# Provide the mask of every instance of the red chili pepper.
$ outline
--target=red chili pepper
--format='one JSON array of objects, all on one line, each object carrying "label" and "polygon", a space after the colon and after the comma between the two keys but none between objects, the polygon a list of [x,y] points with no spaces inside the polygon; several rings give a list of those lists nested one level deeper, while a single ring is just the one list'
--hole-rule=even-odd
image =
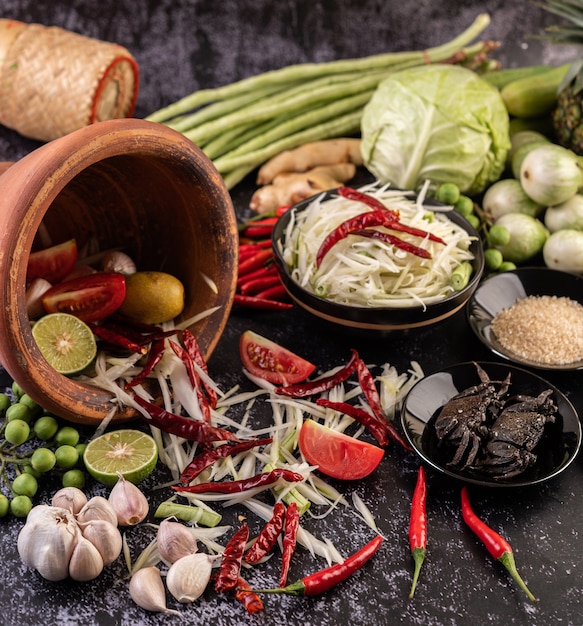
[{"label": "red chili pepper", "polygon": [[275,387],[275,394],[296,398],[299,398],[324,392],[346,381],[354,371],[359,357],[357,351],[352,349],[352,354],[348,363],[335,373],[317,380],[293,385]]},{"label": "red chili pepper", "polygon": [[272,300],[281,300],[289,298],[288,293],[284,286],[280,282],[279,284],[258,293],[255,297],[262,298]]},{"label": "red chili pepper", "polygon": [[[182,340],[185,348],[193,361],[200,369],[206,373],[208,373],[208,367],[196,338],[187,328],[182,331]],[[215,390],[211,385],[207,384],[203,378],[199,377],[208,397],[209,403],[212,408],[216,407],[218,400],[217,392]]]},{"label": "red chili pepper", "polygon": [[299,528],[300,517],[298,505],[295,501],[291,501],[287,508],[285,519],[282,556],[282,565],[279,582],[279,587],[283,588],[286,584],[292,557],[295,551],[297,540],[297,536]]},{"label": "red chili pepper", "polygon": [[408,442],[404,439],[396,429],[386,417],[382,408],[380,398],[373,376],[363,360],[359,358],[356,363],[356,369],[359,383],[367,401],[372,410],[373,414],[391,438],[401,445],[406,450],[411,451],[412,449]]},{"label": "red chili pepper", "polygon": [[255,254],[244,260],[239,264],[238,271],[238,276],[241,277],[249,272],[257,269],[262,266],[273,257],[273,252],[271,248],[267,249],[260,249]]},{"label": "red chili pepper", "polygon": [[248,282],[260,278],[264,278],[270,276],[278,276],[277,268],[272,264],[267,266],[266,266],[252,272],[247,273],[245,276],[240,277],[237,281],[237,288],[239,289]]},{"label": "red chili pepper", "polygon": [[373,209],[378,211],[390,213],[395,220],[398,220],[400,216],[398,211],[395,211],[387,208],[381,201],[374,197],[349,187],[341,187],[337,189],[338,194],[348,199],[363,203]]},{"label": "red chili pepper", "polygon": [[268,248],[271,249],[272,245],[271,239],[268,239],[260,241],[251,240],[247,243],[244,242],[239,244],[239,253],[248,251],[253,252],[257,252],[257,250]]},{"label": "red chili pepper", "polygon": [[244,235],[251,238],[262,239],[270,237],[273,231],[275,222],[271,224],[261,224],[253,225],[246,227],[244,231]]},{"label": "red chili pepper", "polygon": [[221,482],[208,482],[185,486],[173,485],[172,489],[179,492],[196,493],[203,493],[210,492],[226,494],[241,493],[255,488],[268,486],[282,479],[288,482],[300,482],[305,479],[301,474],[282,468],[277,468],[268,472],[258,474],[250,478],[245,479]]},{"label": "red chili pepper", "polygon": [[248,296],[241,294],[236,294],[235,293],[233,303],[239,306],[261,310],[270,310],[272,311],[289,309],[293,308],[293,304],[289,302],[285,302],[281,301],[262,298],[255,296]]},{"label": "red chili pepper", "polygon": [[181,360],[185,366],[192,386],[196,393],[199,405],[204,418],[208,423],[211,418],[211,413],[210,406],[202,391],[201,387],[200,378],[194,367],[194,363],[189,353],[181,346],[174,341],[170,341],[170,345],[175,353]]},{"label": "red chili pepper", "polygon": [[234,590],[235,598],[243,604],[248,614],[253,614],[264,609],[264,606],[262,601],[258,594],[253,591],[251,587],[243,578],[239,577],[237,580],[236,586]]},{"label": "red chili pepper", "polygon": [[126,383],[125,388],[127,390],[143,382],[162,358],[165,350],[165,338],[158,338],[151,345],[146,363],[143,367],[139,374]]},{"label": "red chili pepper", "polygon": [[245,295],[256,295],[265,290],[282,284],[278,275],[270,275],[256,278],[243,283],[240,288],[240,292]]},{"label": "red chili pepper", "polygon": [[274,506],[272,516],[263,527],[257,537],[254,543],[244,556],[244,562],[251,564],[255,564],[269,552],[275,544],[282,531],[284,525],[285,511],[285,505],[281,502],[277,502]]},{"label": "red chili pepper", "polygon": [[467,486],[463,486],[461,492],[461,506],[463,519],[469,527],[478,537],[486,547],[492,557],[501,562],[518,585],[527,595],[532,602],[538,602],[537,598],[532,594],[520,576],[517,570],[512,549],[509,543],[495,531],[484,523],[474,512],[469,499]]},{"label": "red chili pepper", "polygon": [[283,215],[290,209],[292,205],[285,205],[278,207],[275,211],[275,213],[277,217],[281,217]]},{"label": "red chili pepper", "polygon": [[180,475],[179,482],[185,484],[189,483],[201,473],[205,469],[220,459],[228,456],[232,456],[259,446],[268,444],[272,442],[272,438],[264,438],[262,439],[254,439],[237,443],[228,443],[222,444],[215,448],[212,448],[194,457],[190,463],[186,466]]},{"label": "red chili pepper", "polygon": [[375,417],[365,410],[346,402],[334,402],[324,398],[320,398],[315,401],[317,405],[335,410],[345,414],[354,419],[367,428],[376,440],[380,446],[384,447],[389,444],[389,439],[386,430],[380,422]]},{"label": "red chili pepper", "polygon": [[378,550],[382,542],[383,538],[379,535],[372,540],[357,552],[346,558],[342,563],[336,564],[325,569],[307,576],[283,588],[256,590],[259,593],[280,593],[297,596],[315,596],[329,590],[338,584],[344,581],[363,566]]},{"label": "red chili pepper", "polygon": [[427,531],[426,497],[427,492],[425,472],[423,466],[419,466],[418,475],[416,485],[413,496],[411,509],[409,531],[410,548],[414,562],[414,574],[411,588],[409,598],[413,598],[421,567],[426,555]]},{"label": "red chili pepper", "polygon": [[133,341],[126,336],[118,333],[113,330],[102,325],[88,323],[88,325],[96,336],[111,344],[131,351],[140,354],[146,354],[148,350],[147,345]]},{"label": "red chili pepper", "polygon": [[176,435],[190,441],[204,442],[219,441],[240,441],[237,437],[229,431],[213,426],[206,421],[180,416],[165,410],[165,409],[145,400],[134,394],[133,400],[139,405],[146,410],[147,416],[140,412],[140,416],[149,424],[156,427],[165,432]]},{"label": "red chili pepper", "polygon": [[389,233],[383,231],[371,230],[359,230],[352,233],[352,234],[363,237],[380,240],[386,243],[394,245],[405,251],[415,255],[419,257],[428,259],[432,258],[431,253],[427,250],[419,247],[409,242],[407,242]]},{"label": "red chili pepper", "polygon": [[218,576],[215,583],[215,590],[219,592],[224,592],[236,588],[239,578],[242,560],[249,534],[249,527],[244,522],[228,542],[222,555]]}]

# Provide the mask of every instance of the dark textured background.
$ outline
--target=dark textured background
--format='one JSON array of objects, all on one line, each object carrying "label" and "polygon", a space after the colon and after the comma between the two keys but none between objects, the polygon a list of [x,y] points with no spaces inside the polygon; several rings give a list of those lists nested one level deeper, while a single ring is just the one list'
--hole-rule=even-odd
[{"label": "dark textured background", "polygon": [[[543,486],[515,491],[474,490],[475,506],[485,520],[510,539],[522,574],[542,601],[532,606],[464,526],[459,513],[459,485],[428,472],[429,551],[414,601],[407,600],[412,570],[406,534],[410,501],[419,461],[393,447],[377,472],[364,482],[337,486],[349,496],[354,490],[370,507],[386,540],[377,556],[356,577],[321,598],[268,597],[264,614],[248,617],[240,605],[210,592],[192,607],[181,609],[187,618],[148,614],[134,606],[128,597],[126,571],[122,559],[92,583],[48,583],[22,565],[14,549],[20,522],[6,519],[0,525],[1,624],[73,626],[188,623],[210,625],[261,624],[265,626],[405,624],[429,626],[554,624],[581,625],[583,574],[579,548],[583,529],[583,469],[580,458],[561,476]],[[141,87],[136,114],[141,117],[199,88],[219,86],[250,75],[294,63],[356,57],[392,50],[420,49],[444,43],[466,28],[480,12],[489,11],[493,22],[483,36],[504,42],[497,55],[507,67],[527,61],[560,61],[567,53],[528,37],[555,19],[532,3],[521,0],[435,2],[320,0],[305,1],[227,0],[46,0],[0,0],[0,17],[54,25],[124,45],[136,56],[141,69]],[[224,389],[243,381],[237,349],[239,335],[246,327],[273,338],[324,368],[344,363],[350,347],[356,347],[368,363],[390,362],[403,372],[416,359],[427,373],[458,361],[492,359],[468,328],[463,311],[436,329],[376,337],[356,336],[321,326],[299,310],[287,313],[255,315],[234,314],[210,362],[211,372]],[[350,511],[340,509],[325,520],[306,519],[305,526],[335,542],[346,555],[371,537]],[[0,127],[0,160],[17,160],[38,145]],[[549,376],[581,410],[580,372]],[[291,574],[292,580],[322,566],[322,562],[299,550]],[[232,191],[238,214],[244,214],[252,187],[249,181]],[[133,556],[152,536],[151,529],[127,533]],[[272,585],[278,570],[277,557],[264,570],[258,583]],[[153,503],[168,497],[164,491],[151,492]],[[225,510],[225,521],[235,521],[236,511]],[[144,486],[150,490],[160,477],[154,476]]]}]

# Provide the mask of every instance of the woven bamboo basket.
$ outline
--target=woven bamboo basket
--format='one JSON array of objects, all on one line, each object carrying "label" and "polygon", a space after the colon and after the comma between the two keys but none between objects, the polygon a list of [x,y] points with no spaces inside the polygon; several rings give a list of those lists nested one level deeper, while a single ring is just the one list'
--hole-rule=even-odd
[{"label": "woven bamboo basket", "polygon": [[135,108],[139,84],[138,64],[129,51],[121,46],[80,35],[54,26],[49,27],[0,18],[0,124],[17,131],[24,136],[42,141],[50,141],[95,122],[132,116]]}]

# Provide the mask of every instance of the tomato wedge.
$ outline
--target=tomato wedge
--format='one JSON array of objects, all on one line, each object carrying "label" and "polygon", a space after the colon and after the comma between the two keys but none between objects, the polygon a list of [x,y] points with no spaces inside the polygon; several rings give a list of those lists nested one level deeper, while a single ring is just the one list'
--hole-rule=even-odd
[{"label": "tomato wedge", "polygon": [[248,329],[242,335],[240,339],[240,354],[243,365],[253,375],[275,384],[283,386],[300,382],[306,379],[315,369],[315,365],[276,343]]},{"label": "tomato wedge", "polygon": [[85,322],[94,322],[109,316],[119,308],[125,297],[125,277],[118,273],[97,272],[93,274],[79,277],[64,281],[45,292],[42,299],[43,305],[47,313],[63,312],[71,314],[76,316]]},{"label": "tomato wedge", "polygon": [[299,437],[299,448],[306,460],[312,465],[318,466],[319,471],[333,478],[344,480],[354,480],[364,478],[374,471],[384,456],[384,450],[376,445],[357,439],[341,432],[335,431],[311,419],[306,419],[301,427]]},{"label": "tomato wedge", "polygon": [[53,284],[60,281],[68,275],[76,264],[78,256],[78,251],[75,239],[71,239],[60,244],[53,246],[31,253],[27,265],[27,284],[38,278],[42,278]]}]

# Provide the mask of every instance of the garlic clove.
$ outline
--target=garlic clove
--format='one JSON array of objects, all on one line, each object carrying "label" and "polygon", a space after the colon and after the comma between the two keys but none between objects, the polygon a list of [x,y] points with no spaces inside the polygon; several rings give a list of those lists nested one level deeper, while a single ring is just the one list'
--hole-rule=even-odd
[{"label": "garlic clove", "polygon": [[75,487],[66,487],[57,491],[53,496],[51,502],[52,506],[59,507],[66,509],[75,515],[87,504],[87,497],[83,491]]},{"label": "garlic clove", "polygon": [[76,517],[79,524],[83,524],[91,520],[103,520],[117,526],[117,514],[107,498],[100,496],[94,496],[88,500],[78,513]]},{"label": "garlic clove", "polygon": [[114,250],[106,253],[102,259],[102,269],[106,272],[116,272],[125,275],[135,274],[137,269],[135,263],[131,257],[120,251]]},{"label": "garlic clove", "polygon": [[168,608],[166,604],[166,594],[160,571],[157,567],[152,566],[142,568],[133,573],[129,585],[130,596],[137,605],[146,610],[154,612],[159,612],[179,614],[179,612]]},{"label": "garlic clove", "polygon": [[108,521],[100,519],[94,519],[80,524],[83,536],[88,540],[96,547],[102,558],[104,565],[108,565],[114,562],[120,554],[122,549],[122,536],[117,526],[112,524]]},{"label": "garlic clove", "polygon": [[42,302],[42,297],[47,290],[53,285],[43,278],[35,278],[26,289],[25,300],[27,315],[30,320],[35,320],[47,313]]},{"label": "garlic clove", "polygon": [[144,520],[148,513],[149,507],[147,499],[140,489],[135,485],[125,479],[121,473],[118,473],[118,480],[111,491],[108,500],[116,513],[118,526],[132,526],[137,524]]},{"label": "garlic clove", "polygon": [[165,519],[159,526],[157,534],[157,546],[162,560],[168,564],[172,564],[182,557],[187,556],[196,552],[198,548],[196,540],[190,530],[181,523]]},{"label": "garlic clove", "polygon": [[167,573],[166,582],[169,591],[176,600],[182,603],[190,603],[199,598],[204,592],[210,580],[212,568],[212,559],[209,555],[202,553],[196,553],[181,558],[171,565]]},{"label": "garlic clove", "polygon": [[104,564],[102,557],[96,547],[80,533],[78,533],[76,544],[71,556],[69,563],[69,574],[72,579],[78,581],[87,581],[95,579],[103,570]]}]

